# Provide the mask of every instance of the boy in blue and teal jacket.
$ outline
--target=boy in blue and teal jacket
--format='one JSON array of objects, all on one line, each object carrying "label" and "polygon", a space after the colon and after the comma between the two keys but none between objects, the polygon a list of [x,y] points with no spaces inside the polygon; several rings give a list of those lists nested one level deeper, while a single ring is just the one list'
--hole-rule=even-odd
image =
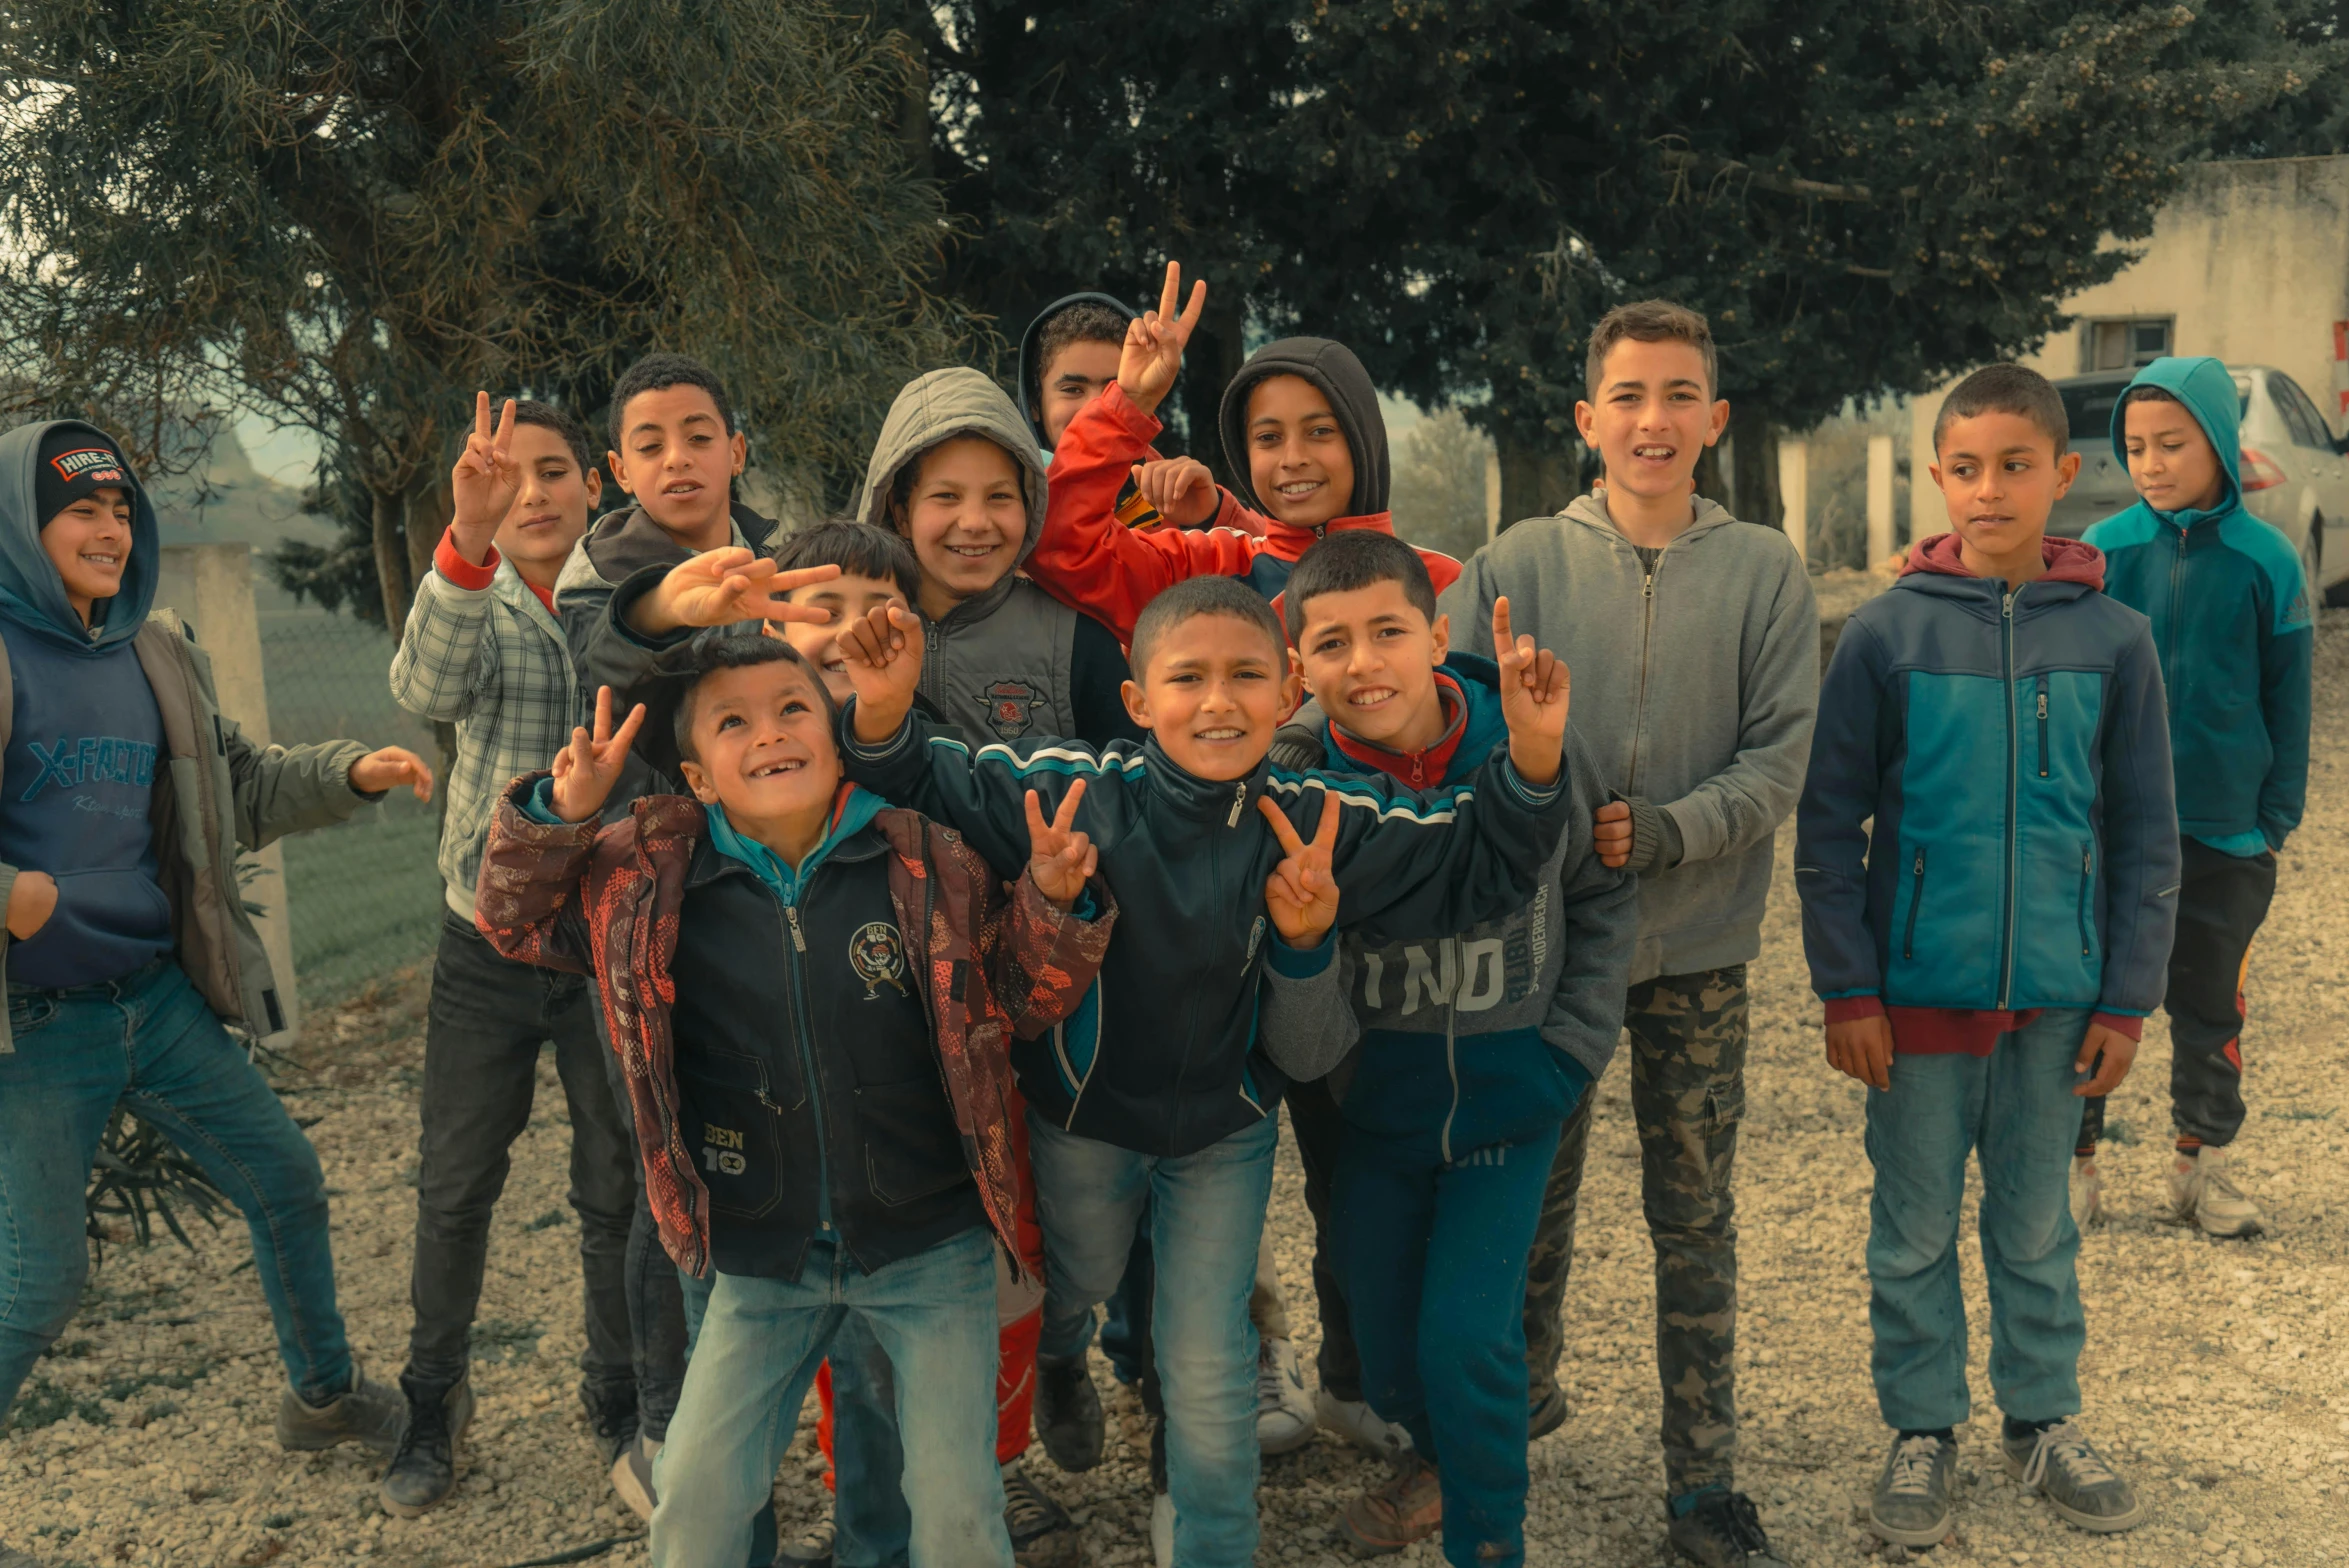
[{"label": "boy in blue and teal jacket", "polygon": [[[2243,1123],[2241,1033],[2245,958],[2275,890],[2276,854],[2302,815],[2308,767],[2314,625],[2304,571],[2288,539],[2242,506],[2238,392],[2231,372],[2216,358],[2161,358],[2139,372],[2114,410],[2110,439],[2143,499],[2091,528],[2086,540],[2107,555],[2108,593],[2149,616],[2171,705],[2171,733],[2183,877],[2165,995],[2173,1046],[2171,1089],[2177,1153],[2168,1185],[2173,1219],[2232,1237],[2260,1230],[2260,1212],[2226,1167],[2226,1151]],[[2075,1189],[2095,1198],[2093,1150],[2103,1122],[2101,1099],[2090,1104],[2076,1152]]]},{"label": "boy in blue and teal jacket", "polygon": [[2139,1523],[2143,1507],[2080,1432],[2077,1360],[2085,1340],[2066,1178],[2084,1096],[2108,1092],[2129,1069],[2144,1014],[2159,1000],[2175,910],[2178,856],[2161,676],[2147,619],[2103,593],[2102,556],[2084,544],[2044,537],[2046,515],[2078,469],[2060,399],[2046,379],[2018,366],[1992,366],[1951,391],[1937,420],[1935,470],[1955,531],[1918,542],[1894,588],[1852,614],[1827,672],[1798,824],[1795,869],[1813,988],[1826,1002],[1829,1061],[1867,1084],[1867,1151],[1875,1171],[1868,1249],[1874,1374],[1882,1415],[1898,1432],[1870,1508],[1874,1532],[1896,1545],[1930,1545],[1947,1534],[1954,1427],[1970,1414],[1957,1238],[1968,1154],[1978,1150],[1984,1174],[1980,1229],[1994,1335],[1990,1367],[2008,1468],[2075,1525],[2106,1533]]}]

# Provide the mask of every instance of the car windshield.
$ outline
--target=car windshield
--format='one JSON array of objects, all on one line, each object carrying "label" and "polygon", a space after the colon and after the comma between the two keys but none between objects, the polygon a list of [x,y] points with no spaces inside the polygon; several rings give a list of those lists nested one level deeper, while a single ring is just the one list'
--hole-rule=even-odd
[{"label": "car windshield", "polygon": [[[2070,442],[2076,447],[2086,443],[2098,448],[2110,440],[2114,407],[2128,388],[2124,381],[2059,384],[2059,390],[2067,415]],[[2238,419],[2247,418],[2252,384],[2247,376],[2238,375],[2233,378],[2238,394]]]}]

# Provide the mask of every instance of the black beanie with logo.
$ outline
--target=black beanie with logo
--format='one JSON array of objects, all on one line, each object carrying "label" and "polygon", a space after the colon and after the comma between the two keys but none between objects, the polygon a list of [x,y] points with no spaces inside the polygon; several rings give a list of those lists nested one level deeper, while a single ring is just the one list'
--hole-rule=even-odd
[{"label": "black beanie with logo", "polygon": [[136,489],[126,461],[112,440],[83,426],[67,424],[51,430],[40,443],[35,471],[35,498],[38,526],[44,528],[74,501],[101,488]]}]

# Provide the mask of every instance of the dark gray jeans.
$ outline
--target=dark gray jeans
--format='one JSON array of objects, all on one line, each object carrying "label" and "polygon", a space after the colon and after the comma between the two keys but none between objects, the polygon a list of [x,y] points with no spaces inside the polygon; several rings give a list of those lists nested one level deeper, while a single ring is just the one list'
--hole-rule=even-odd
[{"label": "dark gray jeans", "polygon": [[586,979],[513,962],[498,955],[474,927],[446,913],[434,967],[422,1092],[418,1214],[411,1292],[414,1317],[408,1371],[422,1378],[451,1381],[465,1369],[486,1263],[491,1216],[510,1169],[509,1147],[529,1123],[539,1050],[551,1041],[572,1125],[569,1201],[579,1220],[587,1347],[580,1365],[598,1385],[634,1382],[626,1266],[637,1179],[632,1141],[610,1089],[592,1016],[594,991]]}]

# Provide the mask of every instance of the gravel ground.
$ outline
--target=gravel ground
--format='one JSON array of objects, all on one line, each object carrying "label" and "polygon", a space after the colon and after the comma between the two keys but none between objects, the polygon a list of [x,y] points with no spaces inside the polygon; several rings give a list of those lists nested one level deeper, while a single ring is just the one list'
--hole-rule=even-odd
[{"label": "gravel ground", "polygon": [[[1961,1434],[1963,1485],[1955,1540],[1932,1555],[1951,1563],[2292,1567],[2349,1559],[2349,1398],[2342,1328],[2349,1206],[2339,1195],[2349,990],[2327,915],[2349,875],[2349,612],[2327,612],[2321,629],[2311,818],[2286,853],[2277,904],[2252,962],[2251,1113],[2239,1164],[2275,1227],[2266,1239],[2218,1244],[2156,1222],[2166,1151],[2167,1027],[2155,1020],[2135,1073],[2113,1101],[2106,1174],[2112,1223],[2087,1239],[2081,1263],[2091,1331],[2083,1373],[2091,1429],[2152,1505],[2147,1526],[2101,1540],[2070,1529],[2004,1479],[1995,1457],[1978,1253],[1964,1243],[1980,1420]],[[390,1520],[374,1504],[375,1461],[351,1448],[312,1458],[280,1454],[269,1433],[281,1377],[240,1227],[199,1237],[199,1249],[110,1247],[79,1317],[23,1395],[0,1451],[0,1536],[54,1565],[517,1564],[613,1542],[598,1562],[641,1564],[643,1544],[603,1486],[572,1394],[579,1346],[574,1226],[563,1202],[564,1123],[551,1065],[502,1208],[478,1334],[480,1405],[457,1498],[424,1521]],[[1873,1554],[1855,1520],[1886,1442],[1870,1397],[1862,1255],[1869,1173],[1860,1146],[1862,1090],[1823,1066],[1783,868],[1758,964],[1742,1194],[1744,1482],[1789,1559],[1801,1566],[1850,1563]],[[1569,1327],[1570,1422],[1535,1448],[1529,1560],[1536,1564],[1664,1564],[1648,1247],[1638,1215],[1634,1140],[1619,1067],[1603,1081]],[[287,1098],[312,1128],[336,1196],[337,1259],[354,1340],[377,1376],[396,1375],[404,1344],[422,994],[413,976],[314,1028]],[[1265,1563],[1338,1564],[1329,1522],[1375,1468],[1326,1438],[1264,1467]],[[1083,1477],[1046,1476],[1079,1513],[1099,1563],[1146,1563],[1147,1491],[1138,1407],[1116,1392],[1111,1460]],[[1285,1145],[1271,1223],[1307,1357],[1315,1332],[1299,1174]],[[804,1519],[820,1500],[806,1430],[776,1489],[787,1519]]]}]

